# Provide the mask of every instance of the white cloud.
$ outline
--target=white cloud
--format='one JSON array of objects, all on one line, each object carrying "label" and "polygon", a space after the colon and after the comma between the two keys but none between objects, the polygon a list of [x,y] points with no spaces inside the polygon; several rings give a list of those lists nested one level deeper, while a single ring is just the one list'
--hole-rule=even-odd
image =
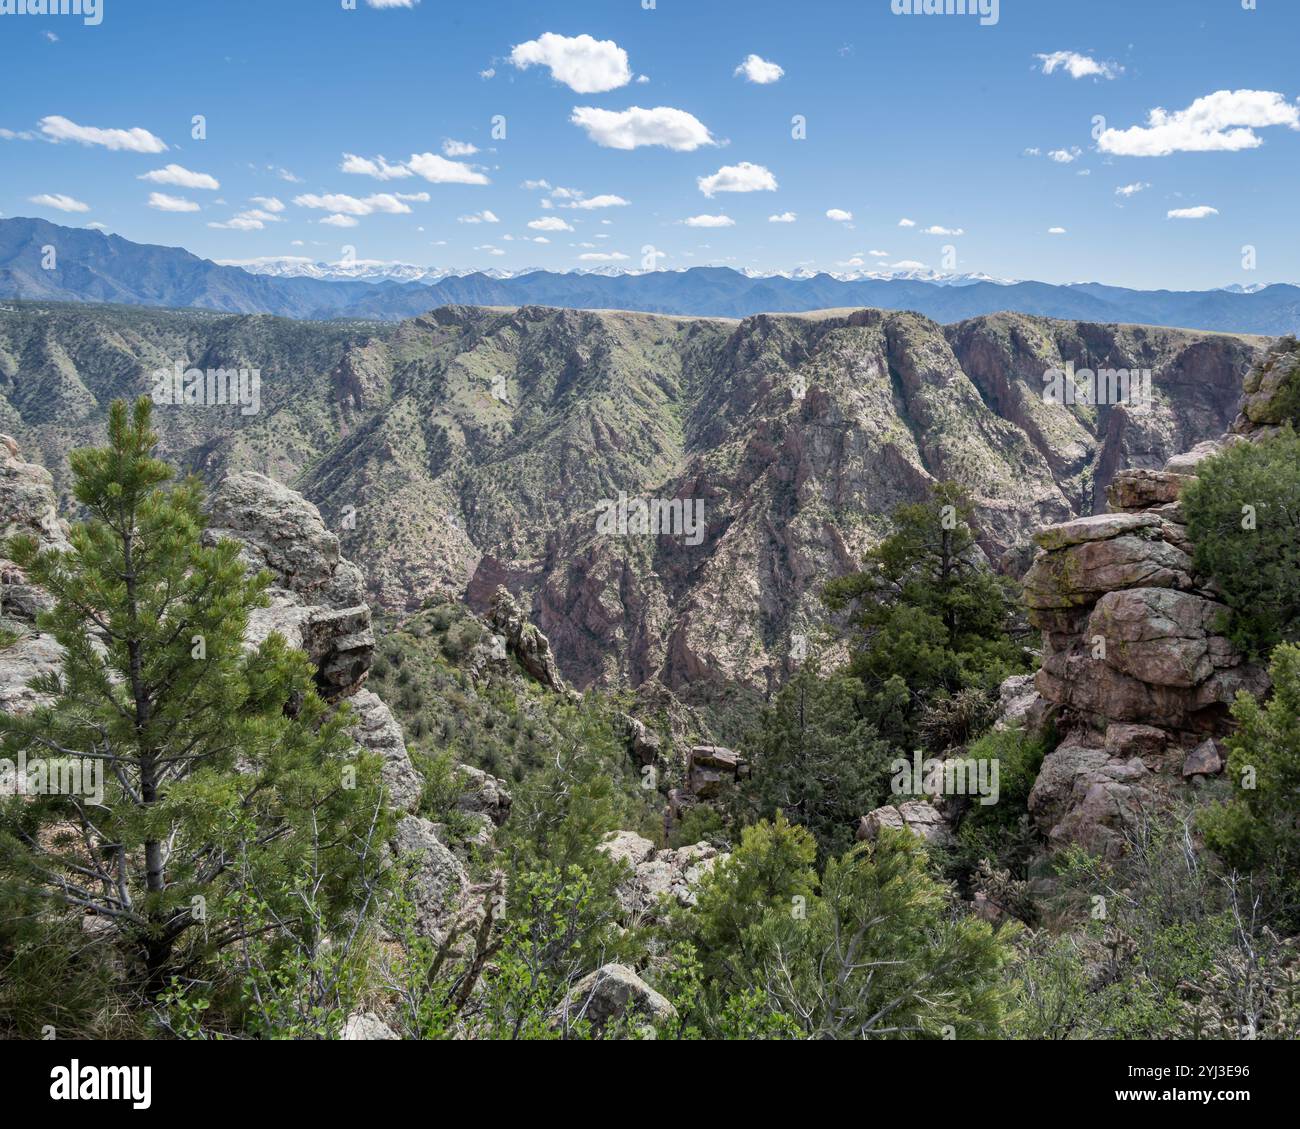
[{"label": "white cloud", "polygon": [[275,213],[279,213],[285,211],[285,204],[276,197],[257,196],[253,196],[252,201],[268,212]]},{"label": "white cloud", "polygon": [[366,0],[367,5],[373,8],[380,9],[389,9],[400,8],[409,9],[419,4],[420,0]]},{"label": "white cloud", "polygon": [[530,229],[541,231],[565,231],[572,232],[574,227],[559,217],[550,216],[530,221],[527,225]]},{"label": "white cloud", "polygon": [[953,237],[965,235],[964,229],[959,228],[951,229],[937,225],[932,225],[921,232],[922,234]]},{"label": "white cloud", "polygon": [[495,224],[500,222],[498,217],[491,210],[484,209],[483,211],[459,217],[458,222],[466,224],[478,224],[482,223]]},{"label": "white cloud", "polygon": [[146,206],[156,210],[179,213],[200,211],[200,204],[183,198],[157,192],[151,192]]},{"label": "white cloud", "polygon": [[411,169],[400,163],[391,165],[382,155],[373,159],[365,158],[352,154],[345,154],[339,170],[345,173],[370,176],[376,179],[383,180],[406,178],[413,175]]},{"label": "white cloud", "polygon": [[627,53],[612,40],[599,41],[586,34],[571,38],[547,32],[539,38],[514,46],[509,61],[517,68],[522,70],[534,65],[546,66],[555,80],[582,94],[602,93],[627,85],[631,80]]},{"label": "white cloud", "polygon": [[842,209],[832,208],[825,213],[827,218],[836,222],[850,222],[853,218],[853,213]]},{"label": "white cloud", "polygon": [[1171,210],[1167,212],[1167,219],[1201,219],[1220,214],[1217,208],[1203,205],[1193,207]]},{"label": "white cloud", "polygon": [[690,151],[717,144],[706,127],[690,113],[670,107],[658,107],[651,109],[632,107],[624,111],[612,111],[591,107],[574,107],[571,118],[572,123],[586,130],[589,138],[597,144],[609,148],[629,150],[644,146],[660,146],[677,151]]},{"label": "white cloud", "polygon": [[902,218],[898,223],[897,227],[904,228],[913,228],[916,226],[916,222],[908,218]]},{"label": "white cloud", "polygon": [[1110,80],[1123,73],[1123,68],[1114,62],[1101,62],[1085,55],[1069,51],[1059,51],[1049,54],[1039,54],[1035,57],[1042,62],[1042,73],[1049,76],[1059,69],[1068,73],[1072,79],[1081,79],[1087,77],[1095,77]]},{"label": "white cloud", "polygon": [[82,213],[90,210],[90,205],[64,194],[42,194],[30,197],[29,202],[45,207],[65,212],[73,212]]},{"label": "white cloud", "polygon": [[208,223],[208,227],[216,229],[246,231],[263,230],[265,226],[263,221],[251,215],[242,214],[234,217],[227,221],[213,221]]},{"label": "white cloud", "polygon": [[471,156],[479,152],[478,148],[471,143],[458,141],[453,139],[445,139],[442,147],[444,155],[451,158]]},{"label": "white cloud", "polygon": [[1129,198],[1151,187],[1150,183],[1142,182],[1136,182],[1116,188],[1115,193],[1119,197]]},{"label": "white cloud", "polygon": [[713,215],[703,214],[687,218],[683,222],[687,227],[700,228],[720,228],[734,226],[735,221],[729,217],[722,215]]},{"label": "white cloud", "polygon": [[479,71],[479,77],[484,80],[489,80],[496,76],[496,70],[492,67]]},{"label": "white cloud", "polygon": [[340,214],[332,214],[321,219],[319,223],[323,225],[344,228],[349,228],[358,226],[359,221],[351,216]]},{"label": "white cloud", "polygon": [[584,199],[579,199],[561,206],[574,209],[589,210],[602,209],[612,207],[628,206],[630,202],[618,195],[606,194]]},{"label": "white cloud", "polygon": [[168,148],[163,141],[145,129],[138,127],[127,129],[105,129],[79,125],[62,116],[54,115],[43,118],[39,124],[42,132],[53,141],[72,141],[85,145],[98,145],[113,150],[122,150],[143,153],[156,153],[164,151]]},{"label": "white cloud", "polygon": [[1059,149],[1051,151],[1047,154],[1050,159],[1056,163],[1067,164],[1072,163],[1080,157],[1083,152],[1077,147],[1073,147],[1069,149]]},{"label": "white cloud", "polygon": [[1123,156],[1164,156],[1178,152],[1238,151],[1257,148],[1264,143],[1254,129],[1280,125],[1300,131],[1300,107],[1289,102],[1280,93],[1249,90],[1221,91],[1197,99],[1186,109],[1171,113],[1159,107],[1149,112],[1147,126],[1135,126],[1126,130],[1106,129],[1099,138],[1098,147],[1102,152]]},{"label": "white cloud", "polygon": [[768,217],[768,223],[780,223],[785,224],[797,222],[797,214],[793,212],[788,211],[783,213],[772,215]]},{"label": "white cloud", "polygon": [[488,176],[466,164],[448,160],[441,156],[427,152],[413,155],[407,163],[410,169],[430,183],[445,184],[486,185],[490,183]]},{"label": "white cloud", "polygon": [[329,211],[354,216],[366,216],[377,212],[391,214],[406,214],[411,212],[411,208],[402,200],[392,194],[375,194],[363,199],[343,194],[303,194],[294,198],[293,203],[298,206]]},{"label": "white cloud", "polygon": [[697,183],[701,192],[708,197],[712,197],[719,192],[731,192],[742,193],[758,191],[775,191],[778,187],[775,177],[766,167],[749,162],[742,162],[736,165],[723,167],[710,176],[697,178]]},{"label": "white cloud", "polygon": [[579,261],[588,262],[610,262],[625,261],[630,257],[625,254],[618,252],[611,252],[607,253],[599,252],[586,253],[579,256]]},{"label": "white cloud", "polygon": [[141,175],[139,179],[156,183],[191,189],[219,190],[220,184],[215,178],[207,174],[194,172],[174,163]]},{"label": "white cloud", "polygon": [[743,77],[749,82],[757,84],[769,84],[777,82],[785,73],[782,67],[775,63],[763,59],[756,54],[751,54],[733,71],[736,77]]},{"label": "white cloud", "polygon": [[1048,229],[1048,234],[1053,235],[1063,235],[1067,233],[1067,229],[1060,227],[1052,227]]},{"label": "white cloud", "polygon": [[504,250],[489,244],[487,245],[476,246],[473,250],[480,251],[484,251],[495,256],[502,256],[506,254]]},{"label": "white cloud", "polygon": [[871,250],[867,253],[872,257],[881,258],[885,258],[889,257],[889,252],[881,250]]},{"label": "white cloud", "polygon": [[891,264],[891,269],[900,270],[923,270],[928,269],[926,264],[915,260],[904,260]]}]

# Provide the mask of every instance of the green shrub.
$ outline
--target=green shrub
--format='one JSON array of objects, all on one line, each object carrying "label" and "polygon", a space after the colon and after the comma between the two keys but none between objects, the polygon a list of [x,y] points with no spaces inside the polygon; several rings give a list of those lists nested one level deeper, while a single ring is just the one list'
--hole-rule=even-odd
[{"label": "green shrub", "polygon": [[1240,443],[1201,464],[1197,479],[1183,491],[1182,507],[1188,521],[1188,533],[1195,545],[1195,565],[1200,574],[1213,577],[1233,615],[1228,632],[1239,648],[1256,659],[1267,655],[1278,643],[1300,641],[1300,470],[1300,438],[1289,425],[1279,435],[1258,443]]}]

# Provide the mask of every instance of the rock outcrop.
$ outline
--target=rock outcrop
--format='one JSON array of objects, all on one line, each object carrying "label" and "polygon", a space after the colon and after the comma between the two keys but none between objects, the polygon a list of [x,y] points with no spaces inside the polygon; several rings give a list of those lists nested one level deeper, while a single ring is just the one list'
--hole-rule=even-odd
[{"label": "rock outcrop", "polygon": [[943,816],[936,807],[926,801],[908,801],[897,805],[889,805],[876,809],[861,818],[856,834],[857,841],[873,842],[884,828],[908,831],[925,842],[936,845],[946,845],[951,842],[951,832]]},{"label": "rock outcrop", "polygon": [[1179,783],[1220,773],[1225,761],[1219,740],[1230,730],[1229,708],[1239,690],[1258,695],[1267,692],[1267,671],[1245,659],[1221,632],[1230,617],[1209,576],[1198,576],[1179,498],[1202,462],[1232,444],[1257,440],[1273,432],[1283,417],[1278,404],[1297,357],[1292,342],[1270,352],[1246,379],[1243,409],[1228,434],[1169,459],[1162,469],[1119,470],[1107,490],[1109,512],[1049,526],[1034,537],[1040,550],[1023,581],[1031,622],[1043,631],[1043,659],[1035,685],[1063,734],[1059,746],[1047,755],[1029,800],[1030,815],[1054,847],[1076,842],[1103,855],[1121,852],[1126,829],[1144,813],[1163,803]]},{"label": "rock outcrop", "polygon": [[47,701],[31,687],[39,677],[58,672],[62,663],[62,649],[52,637],[35,630],[36,614],[51,604],[48,595],[28,582],[21,569],[4,555],[4,548],[12,537],[25,536],[33,537],[42,549],[69,550],[66,524],[58,518],[52,477],[43,467],[24,461],[15,440],[0,434],[0,628],[18,637],[0,652],[0,712],[26,715]]},{"label": "rock outcrop", "polygon": [[620,831],[607,838],[598,848],[611,859],[627,863],[633,873],[620,886],[617,893],[620,906],[629,922],[659,916],[666,903],[687,907],[695,904],[695,892],[699,882],[727,855],[710,844],[703,842],[673,850],[656,848],[651,841],[630,831]]}]

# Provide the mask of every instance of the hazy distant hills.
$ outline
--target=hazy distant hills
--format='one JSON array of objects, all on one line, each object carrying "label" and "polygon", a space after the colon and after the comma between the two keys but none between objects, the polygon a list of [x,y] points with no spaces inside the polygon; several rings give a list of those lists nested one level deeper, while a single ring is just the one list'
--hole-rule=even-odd
[{"label": "hazy distant hills", "polygon": [[[1254,290],[1140,291],[1091,283],[1062,286],[1029,281],[1006,284],[993,280],[951,286],[918,279],[841,279],[828,274],[756,277],[724,267],[622,274],[534,272],[504,278],[481,272],[426,281],[355,281],[287,274],[263,274],[198,258],[183,249],[144,245],[91,229],[62,227],[39,219],[0,219],[0,298],[210,309],[229,313],[264,313],[303,319],[358,318],[397,321],[443,305],[509,306],[538,305],[576,309],[620,309],[674,315],[741,318],[764,312],[797,312],[858,307],[915,311],[944,324],[1004,311],[1089,322],[1172,326],[1205,330],[1278,335],[1300,331],[1300,287],[1278,284]],[[52,269],[45,269],[47,246],[55,249]]]}]

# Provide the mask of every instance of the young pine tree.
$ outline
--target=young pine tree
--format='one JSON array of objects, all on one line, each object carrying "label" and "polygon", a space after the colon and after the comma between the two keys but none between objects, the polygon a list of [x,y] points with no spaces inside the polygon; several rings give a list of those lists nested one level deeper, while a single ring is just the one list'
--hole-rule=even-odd
[{"label": "young pine tree", "polygon": [[252,903],[284,933],[321,930],[374,875],[382,810],[379,768],[347,739],[345,711],[333,712],[316,694],[310,661],[274,634],[254,651],[243,646],[250,611],[265,605],[269,575],[247,579],[234,542],[204,546],[200,488],[191,480],[168,486],[172,471],[155,457],[150,403],[142,398],[132,409],[119,400],[110,409],[109,446],[71,453],[76,495],[88,517],[71,531],[72,552],[41,551],[31,539],[14,541],[10,555],[54,600],[40,624],[66,651],[62,671],[35,686],[50,702],[25,717],[0,715],[4,757],[66,761],[103,771],[103,801],[72,794],[19,796],[0,802],[0,904],[0,919],[11,913],[39,923],[52,901],[110,920],[126,952],[137,958],[138,983],[148,997],[156,996],[172,975],[246,936]]}]

